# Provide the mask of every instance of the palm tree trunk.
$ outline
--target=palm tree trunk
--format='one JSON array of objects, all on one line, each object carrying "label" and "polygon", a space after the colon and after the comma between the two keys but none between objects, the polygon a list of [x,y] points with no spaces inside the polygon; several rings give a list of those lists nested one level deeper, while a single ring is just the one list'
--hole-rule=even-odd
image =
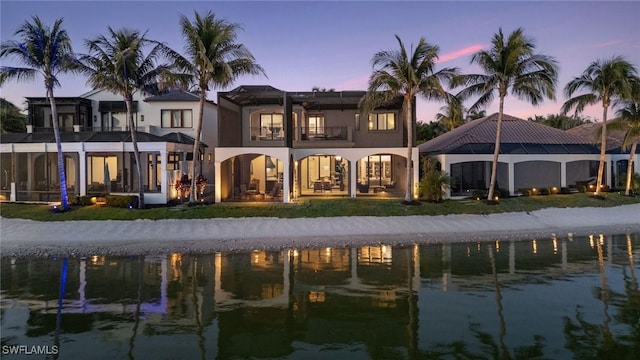
[{"label": "palm tree trunk", "polygon": [[142,178],[142,174],[139,151],[137,141],[137,135],[133,118],[132,107],[132,98],[128,95],[125,100],[127,111],[127,117],[129,120],[129,124],[131,136],[131,139],[134,151],[134,155],[136,166],[137,173],[138,177],[138,193],[139,195],[138,208],[143,210],[145,206],[144,201],[144,192]]},{"label": "palm tree trunk", "polygon": [[190,201],[192,202],[196,201],[196,194],[195,196],[197,190],[196,185],[196,168],[200,165],[201,167],[199,150],[200,144],[200,140],[202,128],[204,105],[206,92],[203,90],[201,90],[199,102],[199,112],[198,119],[196,125],[196,133],[195,135],[193,152],[194,156],[194,164],[192,170]]},{"label": "palm tree trunk", "polygon": [[631,147],[630,154],[628,162],[627,174],[626,185],[625,195],[629,197],[631,188],[633,176],[633,172],[634,166],[633,168],[634,159],[638,142],[634,140]]},{"label": "palm tree trunk", "polygon": [[492,169],[489,188],[487,199],[488,201],[492,201],[494,197],[494,191],[497,175],[497,168],[500,149],[501,130],[503,114],[504,104],[504,95],[501,95],[500,98],[499,110],[497,122],[496,137],[493,156]]},{"label": "palm tree trunk", "polygon": [[407,111],[405,118],[406,118],[407,134],[407,170],[406,179],[407,177],[405,197],[404,201],[408,204],[412,202],[413,178],[412,162],[413,142],[413,133],[412,114],[413,110],[412,101],[412,96],[409,94],[405,94],[406,111]]},{"label": "palm tree trunk", "polygon": [[58,165],[61,200],[61,207],[64,212],[69,209],[68,201],[67,186],[66,175],[64,165],[64,155],[62,151],[61,145],[60,128],[59,130],[57,107],[53,92],[53,85],[47,85],[47,93],[50,103],[52,115],[52,122],[57,149]]},{"label": "palm tree trunk", "polygon": [[607,111],[608,107],[603,105],[603,119],[601,137],[601,147],[599,165],[597,179],[596,187],[594,195],[599,195],[601,191],[604,169],[606,150],[606,131]]}]

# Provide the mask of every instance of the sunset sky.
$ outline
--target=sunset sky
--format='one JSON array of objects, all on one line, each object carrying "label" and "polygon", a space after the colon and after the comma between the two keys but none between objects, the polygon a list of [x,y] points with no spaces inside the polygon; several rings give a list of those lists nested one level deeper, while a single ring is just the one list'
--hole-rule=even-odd
[{"label": "sunset sky", "polygon": [[[108,1],[1,1],[0,5],[0,37],[3,42],[12,39],[17,28],[33,15],[37,15],[48,25],[61,16],[71,37],[75,53],[85,53],[84,40],[106,32],[108,26],[115,28],[127,27],[146,31],[149,38],[164,42],[175,50],[183,52],[182,37],[178,22],[179,13],[192,18],[194,11],[204,12],[208,10],[242,26],[238,41],[246,45],[266,72],[268,77],[243,77],[225,91],[242,84],[268,84],[286,91],[310,91],[313,86],[343,90],[366,90],[368,78],[371,73],[371,57],[378,51],[398,48],[394,34],[399,35],[407,45],[416,44],[421,36],[441,49],[438,67],[459,67],[463,73],[477,73],[480,69],[470,64],[471,55],[480,49],[487,49],[492,36],[501,27],[506,34],[521,26],[527,35],[535,40],[538,52],[555,57],[560,66],[556,101],[546,101],[537,108],[508,95],[504,112],[521,118],[558,113],[564,100],[563,90],[568,81],[577,76],[594,60],[621,55],[640,69],[640,1],[590,1],[494,1],[414,1],[406,2],[394,1],[261,1],[257,2],[241,1],[144,1],[130,2]],[[23,84],[12,81],[2,86],[0,96],[23,108],[24,97],[46,96],[42,79]],[[64,75],[60,77],[61,87],[55,89],[56,96],[78,96],[89,90],[81,75]],[[417,107],[418,121],[431,122],[443,104],[419,99]],[[584,115],[600,120],[602,111],[599,106],[588,109]],[[496,99],[486,111],[490,114],[497,111],[498,104]],[[3,66],[17,65],[7,58],[0,60]],[[216,100],[215,92],[210,92],[209,99]]]}]

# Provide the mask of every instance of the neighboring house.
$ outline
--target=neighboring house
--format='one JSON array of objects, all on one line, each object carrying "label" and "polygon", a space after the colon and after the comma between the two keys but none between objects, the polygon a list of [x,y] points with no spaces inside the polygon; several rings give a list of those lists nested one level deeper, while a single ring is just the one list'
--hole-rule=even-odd
[{"label": "neighboring house", "polygon": [[[589,141],[565,131],[511,116],[503,115],[498,173],[496,187],[515,195],[520,189],[573,187],[578,183],[593,180],[597,175],[599,160],[599,149]],[[419,146],[421,155],[432,156],[440,162],[442,170],[446,171],[452,177],[452,184],[447,196],[469,196],[474,189],[488,189],[490,181],[498,113],[486,117],[472,121]],[[606,179],[611,179],[611,172],[607,170]]]},{"label": "neighboring house", "polygon": [[[356,197],[356,194],[374,194],[380,196],[393,192],[403,194],[406,186],[407,138],[401,97],[387,107],[378,108],[362,120],[358,108],[365,91],[287,92],[268,86],[241,86],[231,91],[218,93],[219,143],[215,150],[215,201],[273,198],[287,203],[299,196],[319,194]],[[418,164],[418,152],[416,147],[410,160]],[[417,189],[418,170],[416,165],[414,172],[414,185]]]},{"label": "neighboring house", "polygon": [[[65,167],[69,195],[138,194],[138,182],[125,104],[121,96],[103,91],[95,90],[77,97],[64,97],[56,98],[63,151],[65,155]],[[172,91],[162,95],[146,97],[139,93],[134,97],[133,113],[142,165],[142,172],[146,204],[163,204],[178,196],[174,184],[192,165],[195,124],[199,109],[199,96],[183,91]],[[19,201],[60,201],[56,145],[53,133],[49,101],[45,98],[27,98],[29,114],[27,132],[2,135],[0,143],[1,193],[2,200]],[[214,102],[206,102],[203,124],[201,156],[203,160],[202,175],[212,183],[213,177],[213,150],[217,143],[217,110]]]},{"label": "neighboring house", "polygon": [[[625,136],[625,132],[621,130],[614,130],[607,128],[607,141],[606,145],[607,161],[611,166],[607,167],[607,172],[612,180],[610,183],[613,187],[624,189],[626,186],[626,176],[628,168],[629,153],[630,149],[623,151],[622,144]],[[589,123],[566,130],[568,133],[578,137],[588,143],[599,144],[601,139],[598,132],[602,123]],[[636,148],[636,157],[633,166],[635,173],[640,173],[640,167],[637,166],[638,157],[637,156],[640,152],[640,147]]]}]

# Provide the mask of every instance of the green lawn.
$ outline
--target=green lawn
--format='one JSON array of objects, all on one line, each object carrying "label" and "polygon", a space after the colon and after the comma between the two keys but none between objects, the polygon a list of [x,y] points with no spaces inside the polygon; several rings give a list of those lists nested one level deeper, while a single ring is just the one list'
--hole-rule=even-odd
[{"label": "green lawn", "polygon": [[87,220],[177,219],[215,218],[234,217],[267,217],[290,218],[339,216],[392,216],[415,215],[478,214],[530,211],[550,207],[609,207],[627,204],[640,203],[640,197],[628,197],[615,193],[608,193],[605,200],[591,198],[588,194],[556,195],[510,198],[502,199],[499,205],[487,205],[480,201],[466,200],[450,200],[437,204],[423,202],[419,205],[413,206],[402,205],[399,199],[308,198],[294,204],[270,203],[227,203],[208,205],[152,208],[144,210],[132,210],[99,206],[74,207],[71,212],[55,213],[51,211],[49,206],[43,205],[4,203],[0,204],[0,216],[7,218],[22,218],[42,221]]}]

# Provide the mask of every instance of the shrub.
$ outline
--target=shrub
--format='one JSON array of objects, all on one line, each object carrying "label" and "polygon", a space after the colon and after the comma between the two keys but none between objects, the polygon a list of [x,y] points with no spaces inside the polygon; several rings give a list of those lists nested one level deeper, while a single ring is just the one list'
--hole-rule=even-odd
[{"label": "shrub", "polygon": [[472,191],[472,198],[480,200],[487,197],[487,191],[478,189]]},{"label": "shrub", "polygon": [[550,188],[539,188],[539,192],[538,190],[539,195],[549,195],[551,193],[549,189]]},{"label": "shrub", "polygon": [[76,200],[76,204],[80,206],[88,206],[93,205],[92,198],[94,196],[86,195],[84,196],[79,196]]},{"label": "shrub", "polygon": [[138,203],[138,197],[134,195],[106,195],[105,198],[107,206],[114,207],[126,208],[130,206],[137,209]]},{"label": "shrub", "polygon": [[423,177],[420,182],[420,197],[424,198],[428,201],[433,202],[441,202],[444,197],[446,189],[450,186],[450,182],[451,180],[448,174],[442,171],[436,170],[435,169],[426,173]]},{"label": "shrub", "polygon": [[446,189],[451,185],[451,177],[445,172],[438,169],[436,163],[433,159],[426,157],[423,161],[423,175],[419,185],[419,189],[420,197],[425,199],[430,202],[441,202],[444,197]]},{"label": "shrub", "polygon": [[519,194],[520,192],[521,196],[525,196],[527,197],[531,196],[531,190],[529,189],[519,189]]}]

